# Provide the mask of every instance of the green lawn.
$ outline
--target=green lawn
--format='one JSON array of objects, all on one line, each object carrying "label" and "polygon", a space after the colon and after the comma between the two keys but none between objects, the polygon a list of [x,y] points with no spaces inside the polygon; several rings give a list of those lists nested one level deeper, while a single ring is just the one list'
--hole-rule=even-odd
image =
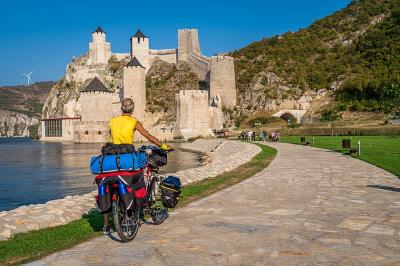
[{"label": "green lawn", "polygon": [[[341,147],[341,143],[342,139],[351,139],[351,147],[358,147],[358,140],[361,144],[361,155],[356,154],[355,157],[375,165],[393,173],[399,177],[400,177],[400,136],[333,136],[335,137],[327,136],[315,136],[313,141],[313,136],[306,136],[306,142],[310,142],[310,145],[314,145],[316,147],[334,150],[343,153],[347,151]],[[282,136],[280,141],[288,143],[300,144],[300,136]]]},{"label": "green lawn", "polygon": [[[101,231],[103,223],[101,215],[98,212],[94,211],[79,220],[77,220],[65,225],[15,235],[12,239],[5,241],[0,241],[0,265],[10,265],[19,264],[35,260],[54,252],[69,248],[75,245],[89,240],[102,234]],[[218,176],[187,185],[182,192],[183,198],[177,207],[182,207],[198,199],[209,195],[217,191],[232,185],[250,177],[268,166],[276,154],[276,150],[266,146],[257,144],[263,150],[248,162],[231,171]]]}]

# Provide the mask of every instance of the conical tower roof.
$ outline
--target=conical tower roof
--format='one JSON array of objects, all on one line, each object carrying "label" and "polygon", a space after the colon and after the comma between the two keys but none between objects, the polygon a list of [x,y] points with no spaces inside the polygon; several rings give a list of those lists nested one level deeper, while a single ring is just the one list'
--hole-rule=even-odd
[{"label": "conical tower roof", "polygon": [[134,58],[125,66],[129,66],[136,67],[138,66],[144,68],[140,63],[138,59],[136,57],[132,57]]},{"label": "conical tower roof", "polygon": [[96,30],[93,32],[102,33],[107,33],[104,31],[103,30],[99,25]]},{"label": "conical tower roof", "polygon": [[138,38],[149,38],[146,36],[138,29],[137,32],[130,38],[135,38],[133,37]]},{"label": "conical tower roof", "polygon": [[82,92],[92,92],[96,91],[103,92],[110,92],[102,82],[96,77],[94,77],[91,81],[86,87],[86,88],[81,91]]}]

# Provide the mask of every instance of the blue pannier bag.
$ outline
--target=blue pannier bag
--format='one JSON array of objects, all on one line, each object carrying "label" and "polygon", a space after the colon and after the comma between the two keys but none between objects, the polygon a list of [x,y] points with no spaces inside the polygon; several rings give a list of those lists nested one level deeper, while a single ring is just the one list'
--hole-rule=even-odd
[{"label": "blue pannier bag", "polygon": [[126,153],[128,154],[108,155],[103,155],[92,157],[90,161],[90,169],[92,174],[96,174],[113,172],[118,171],[135,171],[145,167],[148,157],[143,153]]},{"label": "blue pannier bag", "polygon": [[174,176],[168,176],[168,177],[161,181],[160,186],[162,203],[165,207],[170,208],[175,208],[178,203],[180,199],[180,195],[182,191],[183,187],[182,186],[179,178]]}]

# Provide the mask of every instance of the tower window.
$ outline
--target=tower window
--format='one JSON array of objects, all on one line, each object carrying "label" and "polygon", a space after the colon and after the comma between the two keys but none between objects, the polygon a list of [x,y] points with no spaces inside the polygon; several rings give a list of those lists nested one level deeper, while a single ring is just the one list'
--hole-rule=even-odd
[{"label": "tower window", "polygon": [[138,37],[137,40],[138,43],[140,43],[140,37]]}]

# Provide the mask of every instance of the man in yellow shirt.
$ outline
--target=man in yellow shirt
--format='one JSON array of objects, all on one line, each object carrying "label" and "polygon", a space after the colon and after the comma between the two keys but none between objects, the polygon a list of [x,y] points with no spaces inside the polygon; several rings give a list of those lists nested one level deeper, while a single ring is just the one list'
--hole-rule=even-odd
[{"label": "man in yellow shirt", "polygon": [[167,145],[159,140],[148,132],[143,126],[141,122],[131,116],[133,112],[134,108],[134,104],[133,99],[127,98],[123,100],[121,105],[122,115],[117,117],[112,118],[109,123],[110,131],[111,131],[110,142],[114,144],[132,144],[135,130],[139,131],[145,138],[162,149],[167,150],[171,148]]},{"label": "man in yellow shirt", "polygon": [[[121,107],[122,115],[117,117],[112,118],[109,123],[110,131],[110,142],[114,144],[133,144],[133,141],[135,130],[139,131],[141,134],[151,142],[159,147],[164,150],[172,150],[172,147],[162,142],[148,132],[143,126],[141,122],[131,116],[133,112],[134,108],[134,101],[130,98],[125,98],[122,102]],[[110,234],[109,217],[109,213],[104,213],[104,225],[103,230],[104,234]]]}]

